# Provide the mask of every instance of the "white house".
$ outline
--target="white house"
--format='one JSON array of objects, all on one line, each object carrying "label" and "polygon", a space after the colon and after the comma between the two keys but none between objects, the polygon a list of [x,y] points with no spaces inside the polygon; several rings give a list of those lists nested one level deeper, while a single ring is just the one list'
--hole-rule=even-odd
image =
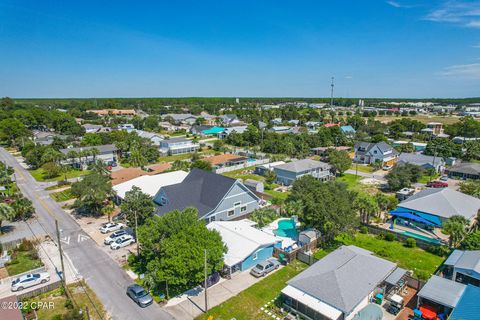
[{"label": "white house", "polygon": [[388,165],[393,166],[397,161],[399,154],[393,147],[382,141],[377,143],[361,142],[355,143],[354,150],[355,152],[354,161],[359,163],[370,164],[374,163],[379,162],[383,165]]}]

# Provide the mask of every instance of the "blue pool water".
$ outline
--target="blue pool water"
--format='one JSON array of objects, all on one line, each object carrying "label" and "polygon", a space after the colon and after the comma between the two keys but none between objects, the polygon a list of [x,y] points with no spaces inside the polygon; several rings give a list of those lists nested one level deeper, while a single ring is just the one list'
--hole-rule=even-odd
[{"label": "blue pool water", "polygon": [[298,235],[298,233],[296,229],[295,222],[291,219],[286,219],[278,221],[278,228],[275,230],[273,230],[273,233],[278,236],[284,237],[288,237],[292,239],[297,239]]},{"label": "blue pool water", "polygon": [[246,162],[253,162],[258,161],[256,159],[250,158],[246,160],[248,161]]},{"label": "blue pool water", "polygon": [[414,233],[407,231],[405,231],[402,233],[410,237],[420,239],[430,243],[439,244],[440,242],[439,240],[430,238],[430,237],[425,236]]}]

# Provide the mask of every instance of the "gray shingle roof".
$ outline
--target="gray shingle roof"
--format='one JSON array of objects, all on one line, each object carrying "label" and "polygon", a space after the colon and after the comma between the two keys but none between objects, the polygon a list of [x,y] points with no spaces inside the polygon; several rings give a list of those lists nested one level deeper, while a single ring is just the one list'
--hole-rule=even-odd
[{"label": "gray shingle roof", "polygon": [[467,174],[479,175],[480,173],[480,163],[460,163],[447,170],[450,172],[457,172]]},{"label": "gray shingle roof", "polygon": [[60,149],[59,151],[65,154],[69,153],[70,151],[74,151],[76,152],[94,149],[98,149],[99,153],[102,154],[114,152],[118,151],[117,150],[116,146],[113,144],[109,144],[107,145],[93,146],[72,148]]},{"label": "gray shingle roof", "polygon": [[276,166],[275,169],[279,169],[298,173],[298,172],[302,172],[319,168],[328,169],[330,168],[330,165],[326,163],[314,160],[308,159],[301,159],[303,160],[294,161],[280,165]]},{"label": "gray shingle roof", "polygon": [[464,291],[466,286],[463,284],[434,275],[433,275],[424,286],[418,293],[418,296],[451,308],[455,308]]},{"label": "gray shingle roof", "polygon": [[[398,154],[398,153],[394,148],[383,141],[377,143],[373,143],[360,141],[355,143],[355,151],[360,154],[364,154],[369,152],[373,147],[377,146],[382,153],[384,153],[391,150],[394,155]],[[360,147],[366,150],[364,151],[358,151],[359,146]]]},{"label": "gray shingle roof", "polygon": [[[189,207],[193,207],[198,209],[199,218],[214,210],[233,185],[238,180],[195,168],[188,175],[181,183],[164,187],[160,190],[165,192],[169,202],[165,205],[159,205],[157,209],[157,214],[162,215],[173,210],[183,210]],[[157,204],[161,204],[158,193],[154,200]]]},{"label": "gray shingle roof", "polygon": [[342,246],[311,266],[307,269],[289,281],[288,284],[348,314],[353,310],[355,306],[378,286],[391,273],[395,270],[396,265],[389,261],[373,256],[371,252],[354,246]]},{"label": "gray shingle roof", "polygon": [[443,158],[413,153],[401,153],[399,157],[399,162],[408,163],[420,166],[427,165],[433,165],[438,165],[444,163]]},{"label": "gray shingle roof", "polygon": [[480,199],[467,195],[449,188],[427,188],[413,195],[399,204],[399,207],[401,207],[446,218],[456,215],[461,215],[468,219],[470,219],[475,216],[480,208]]}]

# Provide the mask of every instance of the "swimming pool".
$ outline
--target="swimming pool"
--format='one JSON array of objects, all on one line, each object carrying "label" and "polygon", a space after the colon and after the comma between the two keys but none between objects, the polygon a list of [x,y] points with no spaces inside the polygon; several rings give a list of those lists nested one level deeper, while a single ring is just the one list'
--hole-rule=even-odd
[{"label": "swimming pool", "polygon": [[248,161],[246,162],[251,162],[249,163],[253,162],[256,162],[257,160],[258,159],[250,158],[246,160]]},{"label": "swimming pool", "polygon": [[420,239],[430,243],[437,244],[441,243],[440,242],[439,240],[430,238],[430,237],[425,236],[414,233],[407,231],[405,231],[401,233],[410,237]]},{"label": "swimming pool", "polygon": [[293,219],[284,219],[278,221],[278,228],[274,230],[273,231],[274,234],[281,237],[287,237],[293,239],[297,239],[298,235],[298,233],[296,229],[295,223]]}]

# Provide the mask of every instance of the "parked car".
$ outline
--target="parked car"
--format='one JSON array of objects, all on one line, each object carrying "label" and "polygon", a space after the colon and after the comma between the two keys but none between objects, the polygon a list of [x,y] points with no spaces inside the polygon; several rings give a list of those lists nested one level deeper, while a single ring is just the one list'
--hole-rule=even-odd
[{"label": "parked car", "polygon": [[431,181],[426,184],[427,187],[436,188],[443,188],[448,187],[448,184],[446,182],[440,181]]},{"label": "parked car", "polygon": [[124,228],[126,226],[121,223],[117,223],[109,222],[108,223],[104,223],[100,228],[100,232],[104,234],[108,233],[109,232],[113,232]]},{"label": "parked car", "polygon": [[126,235],[128,234],[126,230],[124,229],[122,229],[114,232],[104,239],[104,244],[109,245],[115,241],[115,240],[124,235]]},{"label": "parked car", "polygon": [[121,248],[129,245],[133,243],[135,243],[135,239],[130,235],[123,235],[118,238],[112,243],[110,244],[110,248],[113,250],[117,250]]},{"label": "parked car", "polygon": [[393,167],[394,166],[387,165],[383,167],[384,172],[385,171],[388,171],[392,169]]},{"label": "parked car", "polygon": [[447,181],[448,180],[448,176],[446,175],[444,175],[440,177],[440,180],[443,181]]},{"label": "parked car", "polygon": [[135,284],[133,284],[128,287],[126,292],[129,297],[136,303],[141,307],[146,307],[151,304],[153,303],[153,299],[151,296],[144,288],[139,285]]},{"label": "parked car", "polygon": [[50,275],[46,272],[40,272],[42,273],[29,274],[19,277],[12,281],[11,286],[11,291],[22,291],[23,289],[31,287],[39,284],[43,284],[49,281],[50,281]]},{"label": "parked car", "polygon": [[279,268],[280,264],[277,259],[272,258],[257,264],[256,266],[251,269],[250,274],[256,277],[259,277],[264,276],[275,269]]},{"label": "parked car", "polygon": [[112,217],[112,221],[116,222],[125,220],[126,216],[123,212],[120,213]]}]

